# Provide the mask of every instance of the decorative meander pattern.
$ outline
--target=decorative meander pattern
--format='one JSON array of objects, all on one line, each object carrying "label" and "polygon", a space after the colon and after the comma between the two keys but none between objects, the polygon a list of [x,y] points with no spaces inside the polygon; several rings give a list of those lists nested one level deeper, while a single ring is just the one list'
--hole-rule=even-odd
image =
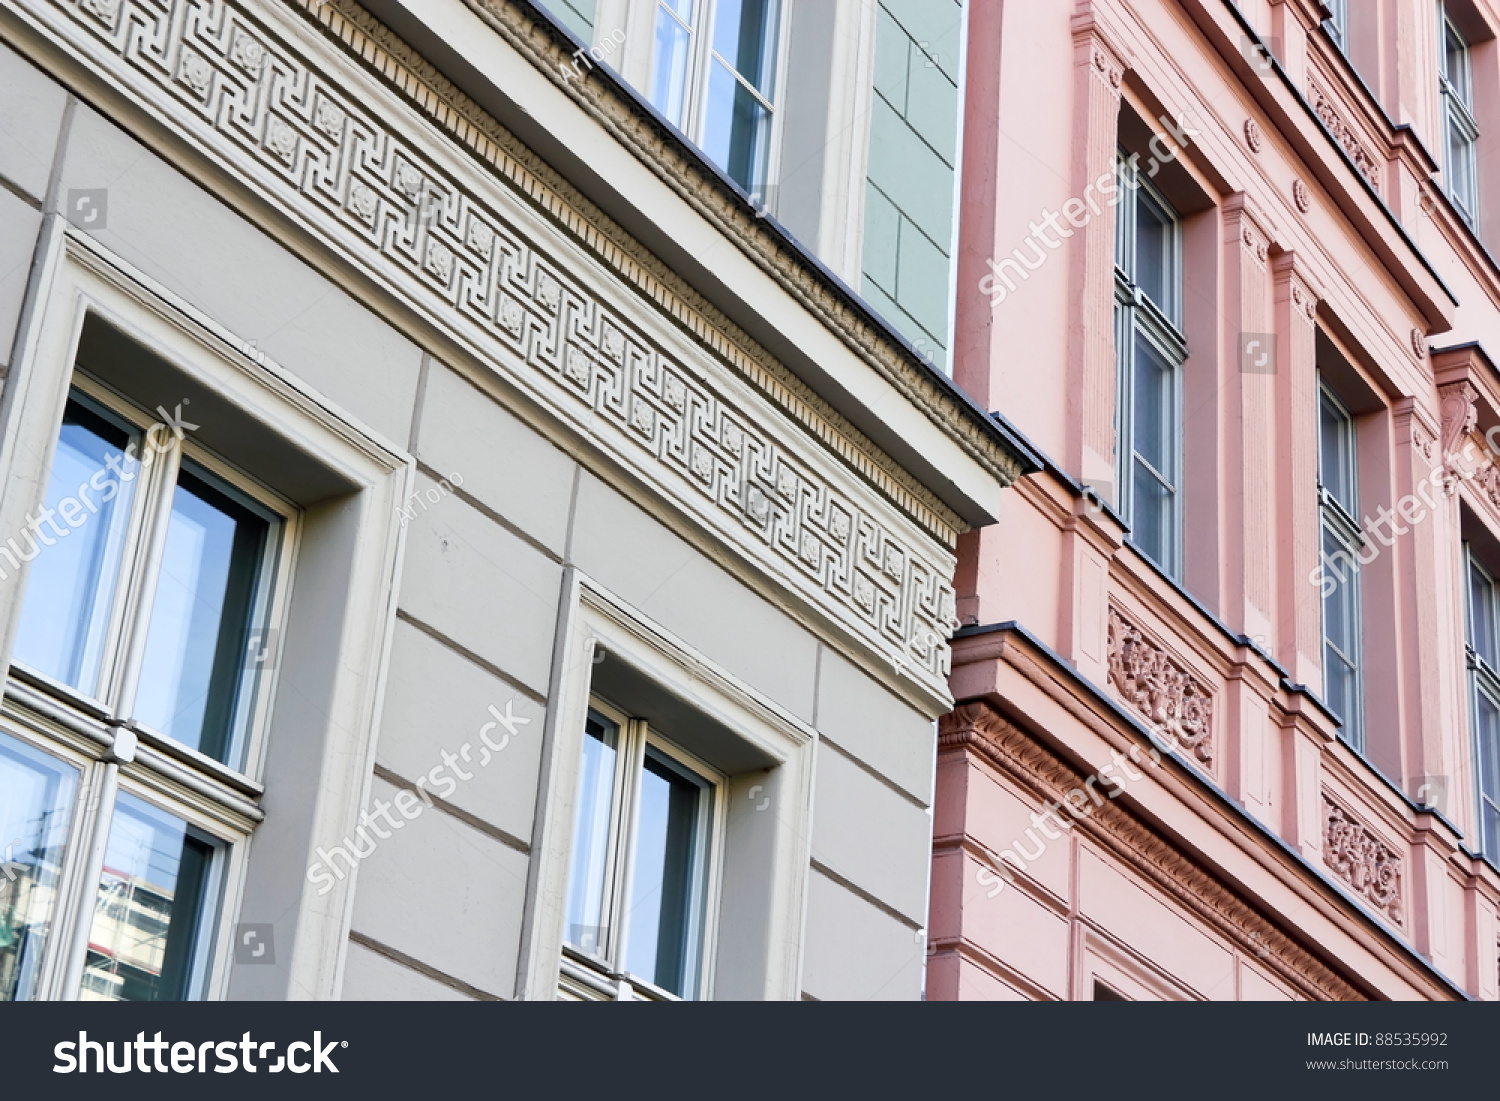
[{"label": "decorative meander pattern", "polygon": [[952,557],[871,502],[855,479],[776,438],[753,409],[724,391],[701,358],[670,353],[536,246],[502,210],[524,201],[497,180],[490,186],[462,185],[429,150],[380,119],[345,73],[320,72],[297,49],[235,5],[218,0],[34,0],[26,6],[86,62],[112,75],[130,95],[169,119],[212,156],[268,187],[283,206],[298,211],[329,244],[400,284],[414,303],[484,347],[499,370],[608,440],[616,456],[677,499],[695,500],[712,527],[783,577],[931,689],[943,694],[950,657],[946,640],[955,628]]}]

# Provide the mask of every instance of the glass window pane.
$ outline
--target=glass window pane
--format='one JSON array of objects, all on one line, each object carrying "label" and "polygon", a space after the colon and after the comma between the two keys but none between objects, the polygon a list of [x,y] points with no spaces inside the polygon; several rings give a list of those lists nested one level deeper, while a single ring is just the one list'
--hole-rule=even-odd
[{"label": "glass window pane", "polygon": [[36,526],[13,537],[0,550],[0,568],[18,569],[19,561],[32,559],[14,653],[18,660],[83,692],[95,694],[135,483],[139,438],[74,400],[66,406],[43,508]]},{"label": "glass window pane", "polygon": [[769,100],[772,96],[776,29],[776,0],[717,0],[714,16],[713,48],[720,58]]},{"label": "glass window pane", "polygon": [[1174,301],[1173,225],[1171,217],[1142,187],[1136,194],[1135,250],[1133,279],[1142,292],[1169,318],[1176,320]]},{"label": "glass window pane", "polygon": [[1470,644],[1478,655],[1494,668],[1500,669],[1496,659],[1494,584],[1475,564],[1470,564]]},{"label": "glass window pane", "polygon": [[1136,332],[1134,353],[1133,449],[1169,483],[1175,483],[1176,475],[1175,464],[1177,425],[1173,414],[1175,405],[1175,370],[1171,364],[1143,334]]},{"label": "glass window pane", "polygon": [[1344,509],[1352,517],[1357,515],[1357,504],[1354,486],[1353,426],[1350,417],[1325,391],[1320,398],[1320,480],[1325,489]]},{"label": "glass window pane", "polygon": [[613,809],[618,727],[592,712],[587,721],[582,750],[566,924],[566,940],[574,946],[598,956],[604,953],[607,941],[606,884],[608,869],[610,827]]},{"label": "glass window pane", "polygon": [[123,791],[118,797],[95,906],[81,995],[82,1000],[135,1001],[185,1000],[202,994],[194,974],[198,958],[213,845],[183,821]]},{"label": "glass window pane", "polygon": [[1500,857],[1500,707],[1486,691],[1476,690],[1475,695],[1475,730],[1478,755],[1477,767],[1481,809],[1481,838],[1482,850],[1492,861]]},{"label": "glass window pane", "polygon": [[264,560],[271,523],[207,482],[184,463],[176,488],[155,595],[135,711],[137,720],[218,760],[227,760],[235,719],[235,711],[250,664],[247,656],[257,584]]},{"label": "glass window pane", "polygon": [[1445,22],[1444,74],[1461,100],[1467,105],[1472,107],[1469,76],[1469,56],[1467,47],[1457,30],[1451,23]]},{"label": "glass window pane", "polygon": [[771,116],[751,92],[716,58],[711,64],[702,140],[703,151],[748,193],[754,193],[765,178]]},{"label": "glass window pane", "polygon": [[[674,126],[682,127],[691,41],[691,34],[683,22],[691,23],[691,0],[682,0],[677,4],[664,3],[657,11],[651,102]],[[688,9],[681,23],[668,9]]]},{"label": "glass window pane", "polygon": [[1471,221],[1475,208],[1476,149],[1473,139],[1459,120],[1450,117],[1447,124],[1448,152],[1446,171],[1449,192]]},{"label": "glass window pane", "polygon": [[1324,635],[1346,654],[1353,654],[1353,630],[1351,600],[1354,584],[1354,572],[1359,565],[1337,536],[1325,526],[1322,538],[1323,574],[1334,582],[1334,586],[1324,598]]},{"label": "glass window pane", "polygon": [[1174,556],[1174,501],[1172,493],[1138,459],[1134,464],[1132,491],[1131,539],[1134,544],[1164,570],[1170,573],[1175,569]]},{"label": "glass window pane", "polygon": [[57,888],[79,771],[12,738],[0,734],[0,1001],[25,1000],[34,994],[43,950],[57,902]]},{"label": "glass window pane", "polygon": [[626,957],[626,969],[677,995],[690,996],[697,948],[694,909],[702,883],[698,837],[699,812],[707,791],[702,781],[691,778],[680,768],[648,748],[641,780],[629,914],[629,942]]},{"label": "glass window pane", "polygon": [[1357,717],[1357,691],[1356,672],[1354,666],[1346,660],[1331,646],[1325,645],[1325,691],[1328,704],[1344,723],[1342,734],[1349,739]]}]

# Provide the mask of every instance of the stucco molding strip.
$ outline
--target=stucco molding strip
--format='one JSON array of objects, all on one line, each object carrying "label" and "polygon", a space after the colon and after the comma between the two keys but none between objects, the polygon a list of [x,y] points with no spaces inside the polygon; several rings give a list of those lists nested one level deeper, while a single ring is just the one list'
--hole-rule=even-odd
[{"label": "stucco molding strip", "polygon": [[961,444],[967,453],[1005,485],[1023,474],[1020,458],[968,418],[954,416],[954,400],[916,353],[903,350],[885,333],[870,322],[823,278],[815,275],[767,225],[750,204],[731,194],[697,156],[686,153],[647,112],[600,81],[576,81],[563,74],[572,65],[572,53],[554,33],[514,0],[463,0],[520,53],[526,56],[712,224],[826,325],[900,393]]},{"label": "stucco molding strip", "polygon": [[[389,93],[343,57],[319,57],[305,27],[277,25],[278,10],[250,12],[220,0],[32,0],[11,10],[99,81],[105,81],[164,131],[232,177],[494,370],[553,415],[580,426],[614,460],[879,657],[892,662],[935,699],[948,700],[949,636],[954,629],[953,556],[882,497],[707,356],[681,353],[654,316],[636,322],[620,302],[628,292],[603,276],[507,185],[430,129],[391,125]],[[413,209],[437,212],[413,219]]]},{"label": "stucco molding strip", "polygon": [[633,237],[411,47],[354,0],[286,0],[291,6],[305,8],[345,50],[516,190],[607,267],[679,322],[697,341],[719,357],[949,546],[967,525],[946,504],[890,458],[832,406]]},{"label": "stucco molding strip", "polygon": [[[1115,802],[1108,802],[1073,825],[1235,945],[1252,945],[1259,961],[1310,999],[1358,1002],[1367,997],[1294,941],[1155,830]],[[973,752],[1012,781],[1049,803],[1084,785],[1086,777],[983,701],[964,702],[939,721],[939,751]]]}]

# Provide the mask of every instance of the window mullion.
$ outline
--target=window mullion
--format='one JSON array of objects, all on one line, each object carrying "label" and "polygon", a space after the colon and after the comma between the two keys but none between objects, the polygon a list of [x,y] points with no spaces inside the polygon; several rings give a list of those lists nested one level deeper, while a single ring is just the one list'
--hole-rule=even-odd
[{"label": "window mullion", "polygon": [[65,913],[59,913],[57,949],[53,971],[55,984],[47,997],[57,1000],[71,1001],[79,998],[94,913],[93,901],[102,875],[115,806],[119,792],[120,765],[112,761],[102,763],[95,771],[87,805],[79,823],[80,859],[70,862],[74,880],[64,889]]},{"label": "window mullion", "polygon": [[706,119],[710,69],[713,54],[712,43],[713,22],[716,15],[714,0],[699,0],[690,41],[689,55],[690,59],[684,93],[684,132],[691,135],[693,141],[701,146],[705,138],[702,128]]},{"label": "window mullion", "polygon": [[[182,453],[181,444],[175,441],[155,453],[152,461],[141,476],[146,479],[140,493],[143,518],[135,553],[127,566],[125,589],[128,594],[120,630],[114,682],[110,700],[114,714],[123,719],[132,719],[159,573],[161,569]],[[155,426],[147,435],[147,448],[152,433],[163,426]]]},{"label": "window mullion", "polygon": [[646,741],[646,722],[640,719],[631,719],[621,726],[621,751],[617,756],[615,820],[611,825],[614,847],[611,856],[611,882],[608,887],[609,939],[609,965],[614,972],[623,974],[629,926],[630,894],[634,871],[639,796]]}]

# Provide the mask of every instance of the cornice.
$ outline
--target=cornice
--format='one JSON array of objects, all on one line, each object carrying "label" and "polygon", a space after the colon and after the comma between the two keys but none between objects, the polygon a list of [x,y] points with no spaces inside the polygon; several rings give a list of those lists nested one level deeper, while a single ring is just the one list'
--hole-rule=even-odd
[{"label": "cornice", "polygon": [[[809,263],[694,151],[687,149],[643,106],[606,79],[579,81],[564,75],[572,60],[574,44],[520,0],[464,0],[465,4],[646,165],[694,209],[833,332],[870,367],[959,444],[969,456],[1006,486],[1035,465],[1035,458],[1016,440],[1000,440],[1003,429],[940,379],[920,356],[899,344],[884,327],[877,325],[832,278]],[[293,0],[315,8],[319,0]]]},{"label": "cornice", "polygon": [[[655,302],[614,275],[545,209],[563,201],[478,127],[413,77],[407,103],[398,102],[390,79],[411,71],[366,34],[339,40],[321,20],[343,19],[348,5],[323,3],[317,11],[233,0],[29,0],[0,7],[3,34],[196,181],[227,200],[282,244],[340,281],[464,370],[486,372],[506,386],[529,415],[568,434],[699,538],[708,540],[789,606],[808,612],[852,650],[903,671],[928,703],[947,703],[948,639],[954,628],[952,528],[932,509],[903,508],[868,475],[879,473],[870,457],[863,472],[804,426],[818,419],[812,403],[777,405],[766,392],[792,394],[762,363],[761,391]],[[478,159],[444,127],[423,125],[407,106],[416,101],[476,142],[489,141],[489,160]],[[595,226],[581,232],[598,249],[611,247]]]},{"label": "cornice", "polygon": [[[1255,944],[1266,952],[1260,961],[1309,999],[1345,1001],[1367,1000],[1364,994],[1286,935],[1280,928],[1150,825],[1116,802],[1108,802],[1073,825],[1226,939],[1238,944]],[[939,721],[939,752],[963,751],[977,755],[1010,780],[1043,801],[1052,802],[1083,786],[1087,777],[1040,744],[986,702],[966,702]]]},{"label": "cornice", "polygon": [[618,224],[410,46],[354,0],[286,0],[302,9],[358,60],[440,128],[504,178],[606,266],[669,314],[701,343],[726,362],[934,534],[949,541],[968,526],[951,509],[890,458],[834,408]]}]

